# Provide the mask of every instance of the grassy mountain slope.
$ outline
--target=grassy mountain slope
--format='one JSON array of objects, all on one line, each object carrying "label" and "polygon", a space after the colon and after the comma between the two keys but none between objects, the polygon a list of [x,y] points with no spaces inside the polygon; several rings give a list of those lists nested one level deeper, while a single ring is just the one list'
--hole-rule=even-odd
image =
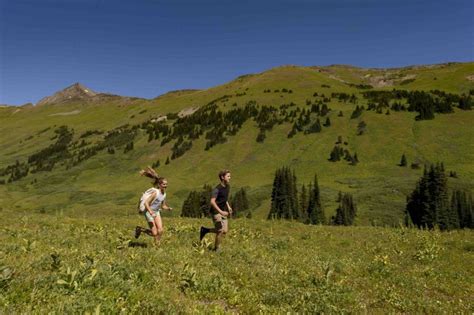
[{"label": "grassy mountain slope", "polygon": [[[402,219],[406,195],[411,191],[422,171],[397,166],[403,153],[407,154],[408,162],[444,162],[448,170],[457,171],[459,179],[450,179],[450,185],[474,189],[474,148],[471,140],[474,136],[473,120],[474,112],[456,109],[452,114],[437,114],[433,121],[415,121],[413,112],[392,112],[390,116],[366,110],[359,119],[349,119],[355,104],[338,102],[334,97],[330,103],[331,126],[319,133],[306,135],[299,133],[291,139],[286,138],[292,124],[275,125],[266,135],[264,143],[255,142],[258,130],[254,121],[248,120],[235,136],[228,137],[228,141],[206,151],[203,137],[193,142],[193,148],[167,165],[163,165],[175,141],[160,147],[161,139],[148,142],[144,131],[140,129],[134,143],[134,150],[127,153],[118,150],[113,156],[104,151],[68,170],[61,166],[55,168],[50,172],[39,172],[7,185],[0,185],[0,207],[22,211],[47,212],[63,211],[70,214],[117,213],[126,214],[133,210],[139,192],[148,186],[147,180],[136,176],[139,169],[160,159],[159,172],[169,179],[170,202],[178,210],[190,189],[199,189],[204,183],[215,184],[217,170],[229,167],[233,173],[233,189],[247,187],[256,218],[265,218],[268,212],[271,186],[275,169],[287,164],[295,169],[300,184],[307,184],[317,172],[327,214],[331,215],[336,207],[335,199],[339,190],[352,192],[359,207],[358,224],[395,224]],[[205,90],[181,91],[166,94],[151,100],[135,99],[113,99],[98,103],[68,102],[56,105],[27,108],[0,107],[0,169],[18,161],[26,161],[29,156],[53,143],[54,129],[63,124],[74,129],[74,140],[89,129],[107,131],[125,124],[133,125],[164,115],[202,106],[225,95],[229,98],[216,103],[224,112],[244,105],[253,99],[260,105],[278,106],[292,102],[303,109],[307,99],[315,100],[313,93],[329,97],[333,92],[355,93],[359,98],[358,105],[367,105],[360,93],[367,90],[358,89],[356,85],[373,85],[375,90],[427,90],[438,89],[455,94],[468,93],[474,86],[467,76],[474,74],[474,63],[464,63],[394,69],[364,69],[347,66],[309,67],[283,66],[262,73],[243,76],[225,84]],[[356,167],[343,162],[331,163],[328,158],[338,136],[342,136],[352,154],[357,151],[360,162]],[[367,123],[367,132],[361,136],[356,135],[357,125],[362,120]],[[101,140],[102,134],[85,138],[92,144]],[[292,93],[281,93],[282,89],[292,90]],[[339,110],[343,112],[343,117],[338,117]]]}]

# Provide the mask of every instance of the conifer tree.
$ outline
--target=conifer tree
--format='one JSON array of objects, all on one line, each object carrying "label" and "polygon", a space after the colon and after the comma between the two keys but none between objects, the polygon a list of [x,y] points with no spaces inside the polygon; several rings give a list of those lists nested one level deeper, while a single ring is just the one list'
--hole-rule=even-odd
[{"label": "conifer tree", "polygon": [[210,216],[210,200],[212,192],[212,188],[211,186],[206,184],[207,185],[204,185],[199,195],[198,194],[199,205],[198,209],[199,213],[199,217],[203,217]]},{"label": "conifer tree", "polygon": [[307,210],[309,222],[309,224],[324,224],[326,220],[325,221],[325,216],[324,211],[322,208],[320,197],[320,193],[317,175],[315,175],[314,179],[314,183],[312,186],[312,190],[310,193],[309,201]]},{"label": "conifer tree", "polygon": [[317,133],[321,132],[322,128],[319,119],[317,119],[309,128],[306,133]]},{"label": "conifer tree", "polygon": [[426,227],[431,229],[438,225],[441,230],[447,230],[455,228],[458,224],[453,213],[453,201],[449,202],[447,179],[443,164],[431,165],[429,169],[425,166],[424,172],[412,194],[408,197],[406,209],[414,225],[418,227]]},{"label": "conifer tree", "polygon": [[352,113],[350,118],[353,119],[357,118],[358,117],[362,114],[363,110],[363,108],[362,108],[357,105],[353,112]]},{"label": "conifer tree", "polygon": [[331,126],[330,118],[328,116],[324,124],[325,127],[327,127]]},{"label": "conifer tree", "polygon": [[273,185],[271,200],[271,208],[267,219],[277,218],[292,219],[298,219],[299,215],[298,211],[298,207],[296,185],[296,177],[291,171],[289,167],[284,167],[277,170],[275,174]]},{"label": "conifer tree", "polygon": [[249,203],[247,197],[247,195],[245,189],[241,188],[234,195],[231,199],[230,203],[233,210],[233,214],[236,218],[237,217],[241,216],[243,213],[249,209]]},{"label": "conifer tree", "polygon": [[341,158],[344,153],[343,149],[340,147],[336,145],[333,149],[330,154],[329,161],[336,162],[336,161],[340,161]]},{"label": "conifer tree", "polygon": [[357,209],[353,199],[352,195],[348,193],[344,193],[341,198],[338,208],[336,210],[336,214],[333,218],[333,224],[338,225],[343,225],[347,226],[352,225],[357,214]]},{"label": "conifer tree", "polygon": [[463,110],[471,110],[472,108],[472,101],[470,96],[469,95],[467,96],[463,95],[459,100],[459,105],[458,107]]},{"label": "conifer tree", "polygon": [[307,213],[306,211],[308,207],[308,196],[305,185],[303,184],[301,188],[301,192],[299,200],[300,218],[300,219],[302,222],[306,222],[307,218]]},{"label": "conifer tree", "polygon": [[401,160],[399,166],[404,167],[408,166],[407,165],[407,160],[405,154],[403,154],[401,158]]}]

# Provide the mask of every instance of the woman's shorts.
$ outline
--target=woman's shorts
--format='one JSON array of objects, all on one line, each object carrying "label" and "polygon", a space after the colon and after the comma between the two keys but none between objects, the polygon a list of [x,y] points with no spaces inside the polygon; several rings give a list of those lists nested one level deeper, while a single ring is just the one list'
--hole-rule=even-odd
[{"label": "woman's shorts", "polygon": [[[145,218],[147,221],[148,222],[154,222],[154,217],[152,217],[148,211],[145,211],[144,214]],[[157,210],[153,210],[152,208],[152,211],[156,216],[160,216],[160,211],[159,209]]]}]

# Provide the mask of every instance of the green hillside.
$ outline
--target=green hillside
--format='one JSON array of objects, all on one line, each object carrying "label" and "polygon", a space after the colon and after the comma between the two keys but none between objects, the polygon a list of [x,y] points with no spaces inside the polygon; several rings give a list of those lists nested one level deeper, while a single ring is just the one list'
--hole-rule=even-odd
[{"label": "green hillside", "polygon": [[[322,202],[328,216],[333,214],[337,205],[336,198],[339,191],[351,192],[358,206],[357,225],[381,224],[395,225],[402,221],[406,197],[422,173],[422,165],[431,162],[444,162],[446,169],[458,173],[458,178],[449,178],[449,186],[474,190],[474,129],[472,125],[474,111],[462,110],[455,106],[452,113],[435,115],[433,120],[415,120],[418,112],[386,110],[364,110],[359,118],[349,119],[356,106],[368,107],[370,102],[362,93],[369,91],[423,91],[438,90],[460,96],[474,91],[474,63],[453,63],[433,66],[416,66],[397,69],[365,69],[348,66],[309,67],[283,66],[262,73],[245,75],[225,84],[205,90],[187,90],[171,92],[151,100],[114,97],[104,98],[100,101],[69,100],[58,104],[50,104],[33,107],[0,107],[0,170],[17,163],[26,163],[28,158],[58,141],[56,130],[63,125],[74,131],[68,149],[72,155],[102,142],[107,132],[124,125],[134,126],[133,150],[124,154],[125,142],[115,147],[115,154],[109,154],[105,149],[73,166],[68,159],[56,163],[51,171],[38,171],[20,179],[0,186],[0,207],[26,213],[63,213],[74,216],[114,213],[122,215],[133,212],[138,195],[149,186],[148,180],[138,177],[138,170],[159,160],[158,172],[169,179],[169,200],[179,216],[179,209],[190,190],[200,189],[204,184],[216,184],[218,170],[224,168],[232,169],[232,190],[245,187],[248,191],[254,218],[266,218],[269,209],[271,187],[275,170],[284,165],[293,167],[297,175],[299,184],[307,184],[317,173],[322,193]],[[291,138],[287,137],[296,118],[275,124],[268,130],[262,143],[255,141],[260,131],[254,117],[246,120],[235,135],[227,136],[226,142],[206,149],[205,133],[192,142],[192,149],[165,165],[177,138],[161,146],[163,137],[149,142],[143,123],[168,114],[189,113],[210,103],[223,113],[245,107],[250,102],[261,108],[265,105],[280,109],[283,104],[290,105],[286,111],[309,110],[312,104],[326,103],[332,111],[320,118],[322,125],[328,116],[332,124],[318,133],[305,134],[301,131]],[[327,159],[339,136],[348,144],[342,147],[358,155],[359,162],[355,167],[344,161],[331,162]],[[421,165],[420,169],[403,168],[397,165],[405,152],[409,164],[416,162]],[[334,93],[354,94],[358,99],[353,103],[341,100]],[[358,125],[362,120],[368,125],[363,135],[357,135]],[[87,131],[98,131],[103,133],[83,136]],[[168,119],[166,123],[170,128],[177,119]],[[9,174],[5,174],[0,179],[8,183]]]}]

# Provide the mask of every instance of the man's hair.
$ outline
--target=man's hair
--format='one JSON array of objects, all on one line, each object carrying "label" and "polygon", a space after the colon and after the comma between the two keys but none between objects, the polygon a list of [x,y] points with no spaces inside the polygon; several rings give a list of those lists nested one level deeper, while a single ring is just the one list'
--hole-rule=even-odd
[{"label": "man's hair", "polygon": [[221,170],[218,174],[219,180],[221,180],[222,181],[226,174],[230,173],[230,170],[224,169],[225,170]]}]

